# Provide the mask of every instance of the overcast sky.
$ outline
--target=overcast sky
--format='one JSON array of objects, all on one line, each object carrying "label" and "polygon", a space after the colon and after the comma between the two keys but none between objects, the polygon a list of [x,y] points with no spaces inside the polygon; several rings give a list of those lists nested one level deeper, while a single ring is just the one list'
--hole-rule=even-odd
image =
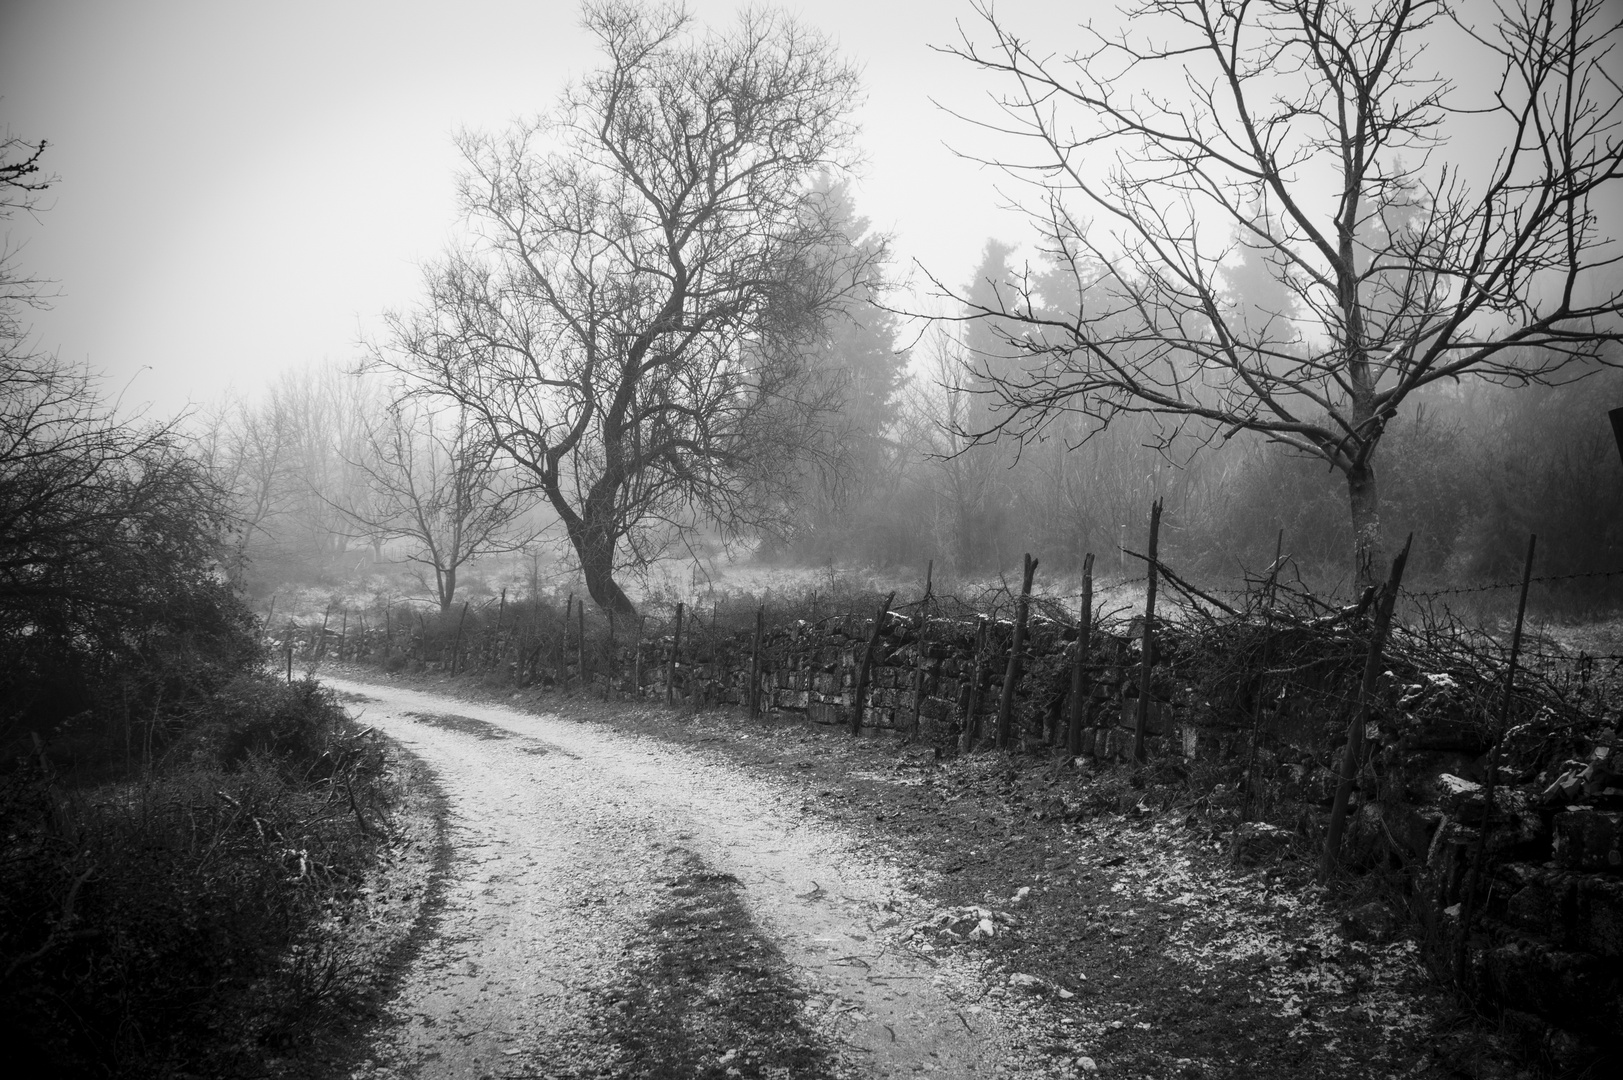
[{"label": "overcast sky", "polygon": [[[492,130],[551,107],[566,81],[599,63],[573,0],[279,0],[0,0],[0,126],[23,138],[50,140],[46,166],[60,177],[41,223],[17,222],[26,270],[58,281],[62,297],[36,323],[41,345],[106,373],[127,404],[149,402],[160,415],[234,391],[250,395],[279,370],[325,360],[353,362],[360,336],[376,332],[382,310],[409,306],[420,290],[420,264],[443,250],[455,229],[453,132],[460,127]],[[988,236],[1017,242],[1026,236],[1020,217],[1000,210],[999,176],[949,150],[985,149],[978,132],[931,101],[986,118],[989,82],[964,63],[930,48],[958,41],[957,20],[980,27],[969,0],[793,0],[782,6],[833,37],[865,71],[869,98],[860,115],[867,162],[856,192],[859,210],[894,235],[898,274],[919,263],[951,285],[967,283]],[[1061,0],[1003,0],[997,10],[1042,50],[1075,44],[1078,20],[1110,16],[1113,5]],[[689,0],[699,23],[730,24],[740,0]],[[1453,79],[1471,84],[1492,76],[1439,53],[1439,66]],[[1485,153],[1494,142],[1456,137],[1453,154]],[[1492,21],[1491,0],[1462,0],[1462,13]],[[1606,0],[1611,18],[1623,11],[1623,0]],[[910,303],[927,305],[922,286]]]},{"label": "overcast sky", "polygon": [[[452,132],[460,126],[491,129],[549,107],[566,80],[597,63],[573,0],[339,0],[256,3],[221,0],[0,0],[0,124],[26,139],[49,139],[48,167],[60,176],[39,227],[24,226],[26,267],[60,282],[61,298],[35,322],[43,345],[107,373],[129,402],[149,401],[163,414],[233,389],[250,393],[278,369],[322,359],[348,360],[384,308],[407,305],[417,293],[420,263],[442,250],[454,227]],[[955,40],[954,19],[974,16],[966,0],[828,0],[784,6],[832,36],[865,69],[869,100],[861,115],[867,164],[857,195],[860,210],[895,235],[902,266],[916,258],[953,283],[968,280],[987,235],[1017,237],[1019,222],[998,212],[993,175],[952,155],[942,141],[967,132],[929,99],[964,100],[968,67],[929,48]],[[703,23],[731,22],[738,0],[693,0],[689,6]],[[1073,23],[1074,5],[1024,3],[1021,12]]]}]

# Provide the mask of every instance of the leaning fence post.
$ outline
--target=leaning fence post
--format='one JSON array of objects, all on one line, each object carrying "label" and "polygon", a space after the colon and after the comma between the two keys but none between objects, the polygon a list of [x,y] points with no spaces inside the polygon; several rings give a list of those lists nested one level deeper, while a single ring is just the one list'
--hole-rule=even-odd
[{"label": "leaning fence post", "polygon": [[1158,535],[1163,501],[1156,499],[1152,506],[1148,558],[1146,609],[1142,643],[1140,694],[1137,704],[1135,723],[1134,758],[1139,764],[1146,760],[1145,740],[1152,692],[1151,684],[1154,653],[1154,639],[1153,630],[1157,583]]},{"label": "leaning fence post", "polygon": [[681,641],[682,624],[685,607],[684,602],[678,602],[676,612],[672,651],[667,667],[666,686],[666,705],[675,706],[675,680]]},{"label": "leaning fence post", "polygon": [[1477,901],[1478,891],[1495,802],[1495,790],[1501,744],[1508,727],[1513,688],[1523,631],[1526,605],[1536,545],[1536,534],[1530,536],[1525,562],[1518,607],[1500,712],[1490,747],[1484,787],[1484,809],[1474,856],[1470,870],[1470,880],[1462,910],[1455,966],[1456,983],[1463,979],[1470,927]]},{"label": "leaning fence post", "polygon": [[895,594],[893,590],[877,611],[874,626],[859,670],[854,693],[854,704],[851,723],[851,735],[858,735],[862,728],[864,704],[864,696],[867,691],[872,668],[876,656],[878,645]]},{"label": "leaning fence post", "polygon": [[979,704],[986,663],[986,650],[988,646],[988,621],[986,615],[979,615],[978,619],[975,649],[975,663],[966,700],[963,722],[961,753],[970,753],[979,739]]},{"label": "leaning fence post", "polygon": [[1017,603],[1015,627],[999,706],[997,728],[997,748],[1006,750],[1012,740],[1012,712],[1015,685],[1020,677],[1021,655],[1025,640],[1031,591],[1038,560],[1027,553],[1024,558],[1022,589]]},{"label": "leaning fence post", "polygon": [[1071,681],[1071,697],[1067,736],[1067,752],[1073,756],[1081,754],[1081,735],[1091,694],[1091,681],[1087,674],[1092,628],[1092,602],[1094,554],[1086,553],[1083,569],[1083,583],[1079,615],[1079,632],[1077,650]]},{"label": "leaning fence post", "polygon": [[1360,766],[1364,732],[1371,710],[1376,681],[1382,665],[1382,655],[1412,538],[1411,532],[1402,550],[1394,560],[1390,576],[1377,605],[1371,642],[1359,691],[1357,707],[1349,725],[1347,742],[1339,773],[1320,871],[1321,880],[1327,880],[1339,861],[1339,850],[1345,826],[1348,805]]},{"label": "leaning fence post", "polygon": [[319,633],[319,637],[313,640],[311,651],[311,660],[318,660],[324,657],[326,649],[326,635],[331,609],[331,602],[329,602],[325,610]]}]

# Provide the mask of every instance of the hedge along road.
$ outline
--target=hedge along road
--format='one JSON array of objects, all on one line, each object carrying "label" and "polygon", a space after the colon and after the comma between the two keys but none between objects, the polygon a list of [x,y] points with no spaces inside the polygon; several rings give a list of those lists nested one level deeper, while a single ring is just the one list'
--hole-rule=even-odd
[{"label": "hedge along road", "polygon": [[811,814],[797,793],[697,751],[592,725],[403,689],[328,678],[358,717],[408,747],[434,771],[448,803],[452,860],[433,932],[404,978],[362,1077],[858,1076],[982,1077],[1018,1068],[1017,1016],[971,1000],[980,996],[972,970],[916,953],[901,943],[901,933],[925,913],[897,869],[860,852],[857,840]]}]

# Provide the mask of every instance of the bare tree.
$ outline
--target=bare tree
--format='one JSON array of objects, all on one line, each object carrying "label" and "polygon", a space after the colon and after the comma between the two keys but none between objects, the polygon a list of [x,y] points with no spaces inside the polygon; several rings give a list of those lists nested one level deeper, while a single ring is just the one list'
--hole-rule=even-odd
[{"label": "bare tree", "polygon": [[349,511],[368,498],[367,477],[359,463],[365,460],[369,432],[386,404],[375,381],[351,376],[330,363],[283,372],[271,387],[257,418],[262,430],[254,433],[245,421],[243,436],[257,440],[245,449],[274,448],[278,453],[275,475],[281,487],[277,497],[283,508],[274,527],[283,546],[292,544],[306,556],[324,559],[345,554],[356,539],[376,540]]},{"label": "bare tree", "polygon": [[[978,5],[990,42],[965,38],[952,52],[1003,81],[996,127],[1037,152],[995,162],[1037,187],[1029,206],[1049,268],[1006,282],[993,301],[972,306],[970,318],[990,318],[1019,362],[988,374],[1001,413],[979,436],[1007,431],[1029,439],[1060,414],[1081,413],[1099,426],[1124,413],[1156,413],[1173,433],[1189,423],[1222,440],[1244,431],[1321,460],[1348,485],[1357,579],[1371,582],[1379,569],[1380,529],[1374,456],[1385,428],[1409,394],[1440,380],[1473,376],[1511,385],[1558,382],[1593,371],[1598,343],[1619,338],[1618,252],[1598,213],[1618,205],[1623,168],[1617,22],[1608,20],[1604,0],[1501,0],[1489,25],[1470,26],[1441,0],[1147,0],[1126,13],[1130,30],[1113,36],[1087,25],[1088,46],[1059,58],[1033,49],[989,3]],[[1464,79],[1487,79],[1480,95],[1422,64],[1443,50]],[[1276,287],[1235,292],[1261,275]]]},{"label": "bare tree", "polygon": [[412,547],[407,559],[432,573],[434,594],[442,612],[451,609],[461,566],[480,557],[519,549],[532,538],[515,528],[525,507],[511,478],[511,467],[488,438],[470,423],[466,410],[458,409],[449,418],[407,402],[396,403],[367,433],[367,455],[352,464],[366,475],[371,497],[344,512],[362,529],[382,536],[407,540]]},{"label": "bare tree", "polygon": [[470,166],[459,195],[477,236],[472,248],[430,269],[427,299],[416,312],[395,317],[378,359],[468,410],[545,496],[563,522],[592,597],[606,610],[632,612],[615,571],[651,559],[665,538],[706,518],[734,531],[754,528],[781,514],[792,464],[815,411],[803,401],[803,344],[862,274],[820,173],[848,166],[858,79],[826,40],[776,12],[746,11],[731,31],[693,38],[684,9],[607,0],[585,6],[584,19],[608,61],[568,90],[551,116],[512,128],[504,137],[464,136],[460,146]]},{"label": "bare tree", "polygon": [[[38,210],[41,196],[55,179],[54,175],[42,171],[41,164],[47,144],[45,140],[30,142],[6,130],[0,137],[0,221],[9,221],[18,211],[32,215]],[[29,331],[23,320],[23,310],[48,307],[50,296],[45,290],[46,282],[23,272],[8,229],[0,245],[0,361],[9,360],[27,347]]]}]

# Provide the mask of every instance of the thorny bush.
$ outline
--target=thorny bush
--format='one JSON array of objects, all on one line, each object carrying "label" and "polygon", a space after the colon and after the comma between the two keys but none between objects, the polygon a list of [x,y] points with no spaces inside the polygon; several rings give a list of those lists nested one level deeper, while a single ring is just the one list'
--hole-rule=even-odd
[{"label": "thorny bush", "polygon": [[189,732],[162,761],[128,781],[74,789],[64,784],[41,753],[0,778],[0,1016],[7,1045],[54,1066],[56,1076],[147,1076],[230,1072],[246,1053],[295,1041],[324,1003],[345,991],[350,978],[341,930],[342,913],[389,833],[391,791],[379,738],[354,727],[328,695],[311,682],[289,686],[246,676],[231,683],[195,712]]}]

